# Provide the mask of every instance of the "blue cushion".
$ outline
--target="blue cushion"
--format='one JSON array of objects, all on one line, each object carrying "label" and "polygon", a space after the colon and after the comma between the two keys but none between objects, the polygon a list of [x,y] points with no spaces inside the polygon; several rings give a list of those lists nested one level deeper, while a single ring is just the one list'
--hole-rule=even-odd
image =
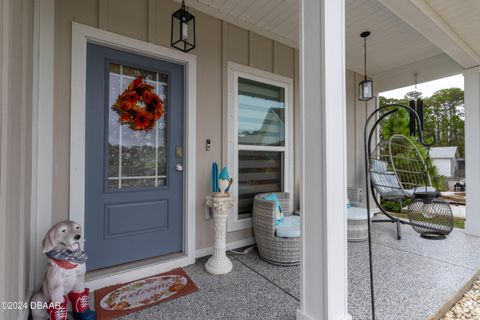
[{"label": "blue cushion", "polygon": [[284,216],[283,211],[281,207],[281,203],[276,194],[272,193],[269,194],[263,197],[263,199],[271,201],[274,201],[276,205],[275,206],[275,210],[276,224],[278,224]]},{"label": "blue cushion", "polygon": [[434,187],[428,186],[420,186],[412,189],[406,190],[405,191],[409,197],[413,197],[416,192],[429,192],[433,193],[437,191],[436,190]]},{"label": "blue cushion", "polygon": [[276,226],[276,236],[279,237],[291,238],[296,237],[300,237],[300,216],[294,215],[290,215],[285,217],[284,217],[280,223]]}]

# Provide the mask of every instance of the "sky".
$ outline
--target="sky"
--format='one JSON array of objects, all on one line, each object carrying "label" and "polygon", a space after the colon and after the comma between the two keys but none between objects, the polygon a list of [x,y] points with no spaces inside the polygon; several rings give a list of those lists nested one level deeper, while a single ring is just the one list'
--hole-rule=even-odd
[{"label": "sky", "polygon": [[[464,89],[464,83],[463,74],[453,76],[431,81],[417,84],[417,91],[422,92],[422,97],[429,97],[433,95],[437,91],[441,89],[456,87],[459,88]],[[415,85],[405,87],[380,93],[380,96],[385,96],[383,97],[389,98],[402,99],[406,93],[415,90]]]}]

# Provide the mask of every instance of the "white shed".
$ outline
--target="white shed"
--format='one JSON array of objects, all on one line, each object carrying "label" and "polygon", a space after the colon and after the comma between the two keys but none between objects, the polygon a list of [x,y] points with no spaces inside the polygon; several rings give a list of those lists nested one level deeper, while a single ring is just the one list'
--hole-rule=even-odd
[{"label": "white shed", "polygon": [[457,146],[451,146],[447,147],[432,147],[430,150],[430,156],[432,160],[432,163],[436,166],[438,170],[440,175],[447,177],[453,177],[457,168],[458,150]]}]

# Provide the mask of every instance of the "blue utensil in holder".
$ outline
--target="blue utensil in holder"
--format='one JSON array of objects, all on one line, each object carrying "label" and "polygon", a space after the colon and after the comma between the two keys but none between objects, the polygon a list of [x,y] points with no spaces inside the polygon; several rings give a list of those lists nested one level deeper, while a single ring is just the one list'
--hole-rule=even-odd
[{"label": "blue utensil in holder", "polygon": [[215,193],[219,192],[218,183],[218,165],[215,161],[212,165],[212,175],[211,179],[212,187],[212,192]]}]

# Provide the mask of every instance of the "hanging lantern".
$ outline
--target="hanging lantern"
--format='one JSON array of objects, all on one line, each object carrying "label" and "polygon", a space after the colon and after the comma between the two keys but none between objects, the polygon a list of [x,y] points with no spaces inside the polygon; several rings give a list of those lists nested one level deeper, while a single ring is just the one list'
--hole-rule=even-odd
[{"label": "hanging lantern", "polygon": [[372,80],[370,80],[366,79],[359,83],[359,100],[363,101],[367,101],[373,98],[373,84]]},{"label": "hanging lantern", "polygon": [[373,84],[372,80],[367,79],[367,65],[366,67],[367,56],[366,39],[371,33],[368,31],[364,31],[366,32],[362,32],[360,36],[365,39],[364,40],[364,80],[359,83],[359,100],[362,101],[367,101],[373,98]]},{"label": "hanging lantern", "polygon": [[193,15],[186,11],[184,2],[183,0],[181,8],[172,14],[171,27],[171,46],[175,48],[184,52],[187,52],[195,48],[195,18]]}]

